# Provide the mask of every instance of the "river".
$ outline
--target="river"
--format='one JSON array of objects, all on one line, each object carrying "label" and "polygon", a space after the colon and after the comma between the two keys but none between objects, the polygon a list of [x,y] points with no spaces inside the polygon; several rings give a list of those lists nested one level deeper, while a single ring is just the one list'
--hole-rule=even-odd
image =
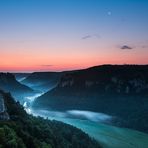
[{"label": "river", "polygon": [[41,95],[42,95],[42,93],[32,96],[30,96],[25,98],[24,107],[25,109],[28,114],[32,114],[34,116],[40,116],[47,119],[47,118],[51,120],[57,120],[76,127],[80,129],[99,142],[103,148],[134,148],[138,147],[143,148],[147,148],[148,144],[148,135],[140,132],[128,129],[120,128],[108,125],[102,123],[111,122],[113,117],[109,115],[103,113],[99,113],[90,111],[78,110],[70,110],[62,112],[58,111],[46,110],[40,109],[36,110],[32,108],[31,109],[31,105],[36,98]]}]

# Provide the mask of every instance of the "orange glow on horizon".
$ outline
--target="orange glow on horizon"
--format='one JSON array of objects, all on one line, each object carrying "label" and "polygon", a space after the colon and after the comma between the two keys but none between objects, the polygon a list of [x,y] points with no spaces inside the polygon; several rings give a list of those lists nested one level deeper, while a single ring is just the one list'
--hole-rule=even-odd
[{"label": "orange glow on horizon", "polygon": [[[75,70],[79,69],[83,69],[99,65],[110,64],[117,64],[116,61],[112,61],[112,63],[108,62],[95,63],[79,64],[73,64],[57,65],[40,65],[24,66],[19,66],[15,65],[11,66],[0,66],[0,72],[37,72],[42,71],[40,72],[49,71],[58,71],[56,72],[64,71]],[[119,61],[118,63],[119,65],[122,64],[120,65],[125,64],[138,64],[134,62],[135,61],[131,62],[127,62],[123,63]],[[144,63],[140,63],[143,64],[147,64],[146,62],[142,62]]]},{"label": "orange glow on horizon", "polygon": [[120,50],[112,49],[112,52],[108,52],[108,50],[104,48],[97,53],[89,51],[85,52],[86,51],[80,52],[73,50],[73,53],[69,52],[58,53],[54,51],[51,54],[47,52],[47,54],[44,49],[42,54],[41,50],[36,52],[29,52],[29,49],[28,52],[11,52],[7,52],[1,53],[0,64],[0,72],[24,72],[45,71],[64,71],[71,70],[82,69],[98,65],[109,64],[148,64],[147,61],[147,55],[143,53],[139,50],[135,51],[124,51]]}]

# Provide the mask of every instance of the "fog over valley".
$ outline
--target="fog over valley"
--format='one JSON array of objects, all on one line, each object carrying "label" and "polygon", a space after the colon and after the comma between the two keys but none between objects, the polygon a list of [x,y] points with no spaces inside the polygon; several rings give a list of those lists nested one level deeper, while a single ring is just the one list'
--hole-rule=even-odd
[{"label": "fog over valley", "polygon": [[148,0],[0,0],[0,148],[148,148]]},{"label": "fog over valley", "polygon": [[[145,143],[145,135],[142,134],[148,134],[147,119],[147,112],[146,112],[148,104],[147,98],[148,84],[148,65],[103,65],[88,68],[88,69],[64,72],[38,72],[27,74],[22,74],[0,73],[0,85],[2,90],[5,91],[17,101],[17,105],[21,104],[29,116],[33,116],[38,118],[41,117],[50,121],[60,121],[78,128],[85,132],[99,142],[104,147],[108,146],[114,148],[115,145],[119,146],[122,143],[122,146],[129,146],[131,141],[127,139],[127,134],[135,140],[137,136],[141,136],[143,140],[141,144]],[[0,118],[7,119],[16,118],[16,114],[13,118],[7,112]],[[124,145],[120,140],[124,138]],[[109,143],[110,137],[113,143]],[[115,136],[120,137],[118,140]],[[110,135],[107,136],[109,131]],[[23,80],[20,80],[22,76]]]}]

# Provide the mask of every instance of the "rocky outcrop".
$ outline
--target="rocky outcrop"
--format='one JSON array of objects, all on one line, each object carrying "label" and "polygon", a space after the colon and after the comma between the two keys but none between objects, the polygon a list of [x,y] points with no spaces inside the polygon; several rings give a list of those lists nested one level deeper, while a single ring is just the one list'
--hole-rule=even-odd
[{"label": "rocky outcrop", "polygon": [[148,65],[104,65],[102,66],[92,67],[92,68],[70,72],[64,74],[59,82],[58,86],[54,89],[46,93],[35,100],[33,107],[37,108],[41,108],[59,110],[80,110],[100,112],[111,115],[118,118],[113,121],[115,125],[122,126],[129,128],[129,127],[134,129],[148,132],[148,72]]},{"label": "rocky outcrop", "polygon": [[100,66],[87,69],[83,70],[76,71],[63,75],[58,85],[57,89],[60,88],[68,88],[74,89],[78,88],[80,90],[84,89],[82,90],[94,89],[98,92],[100,91],[103,93],[107,93],[107,92],[127,94],[134,93],[143,93],[143,91],[148,91],[148,67],[147,65],[143,66],[137,65],[102,65],[104,66]]},{"label": "rocky outcrop", "polygon": [[7,112],[7,108],[6,108],[4,99],[3,94],[0,93],[0,120],[9,120],[10,118],[9,119],[9,114]]},{"label": "rocky outcrop", "polygon": [[[113,99],[119,98],[123,98],[124,99],[118,103],[120,104],[123,100],[124,104],[129,101],[128,97],[134,98],[139,96],[141,99],[141,95],[143,98],[147,97],[148,93],[148,65],[104,65],[102,66],[98,66],[82,70],[81,70],[74,71],[66,73],[66,71],[61,78],[58,84],[55,88],[36,99],[33,105],[33,106],[37,107],[39,106],[53,108],[57,109],[66,108],[66,109],[78,107],[86,109],[92,109],[95,111],[99,111],[100,105],[105,99],[105,107],[102,107],[104,112],[104,108],[109,108],[106,103],[106,102],[110,101],[110,103],[114,102]],[[126,98],[126,102],[125,100],[124,98]]]}]

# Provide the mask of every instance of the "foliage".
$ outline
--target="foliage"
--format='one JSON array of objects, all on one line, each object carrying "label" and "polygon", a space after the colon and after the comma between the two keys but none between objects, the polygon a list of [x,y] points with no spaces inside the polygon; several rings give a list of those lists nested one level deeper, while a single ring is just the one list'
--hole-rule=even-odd
[{"label": "foliage", "polygon": [[58,121],[51,121],[46,119],[46,120],[40,117],[34,117],[26,113],[21,105],[13,100],[10,95],[6,94],[5,95],[5,103],[6,101],[7,110],[10,116],[11,121],[1,121],[0,124],[0,148],[98,148],[100,147],[98,143],[80,130],[76,128]]},{"label": "foliage", "polygon": [[113,125],[123,127],[130,128],[144,132],[148,132],[148,72],[148,65],[104,65],[102,66],[98,66],[87,69],[66,73],[61,79],[57,87],[41,96],[36,99],[32,107],[39,108],[52,108],[56,110],[74,110],[72,109],[81,110],[88,110],[92,111],[105,113],[115,117],[113,121]]}]

